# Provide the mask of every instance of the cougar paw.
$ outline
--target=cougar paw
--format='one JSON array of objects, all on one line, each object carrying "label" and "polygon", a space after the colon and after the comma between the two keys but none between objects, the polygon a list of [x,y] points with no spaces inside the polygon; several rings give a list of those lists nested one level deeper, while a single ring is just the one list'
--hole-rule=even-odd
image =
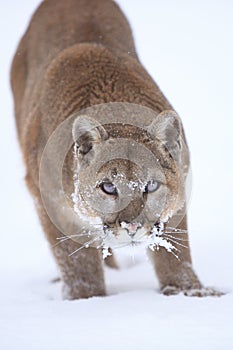
[{"label": "cougar paw", "polygon": [[204,297],[211,296],[217,297],[221,297],[220,296],[224,295],[224,293],[213,288],[209,287],[203,287],[199,289],[196,289],[184,290],[183,293],[185,296]]},{"label": "cougar paw", "polygon": [[181,291],[181,289],[177,287],[168,285],[169,286],[166,286],[161,289],[161,293],[167,296],[174,295],[176,295],[180,293]]},{"label": "cougar paw", "polygon": [[224,295],[224,293],[213,288],[209,287],[192,288],[188,289],[183,289],[179,287],[173,286],[168,286],[170,285],[163,287],[161,290],[162,294],[166,295],[167,296],[180,294],[181,293],[185,295],[185,296],[202,297],[212,296],[217,297]]}]

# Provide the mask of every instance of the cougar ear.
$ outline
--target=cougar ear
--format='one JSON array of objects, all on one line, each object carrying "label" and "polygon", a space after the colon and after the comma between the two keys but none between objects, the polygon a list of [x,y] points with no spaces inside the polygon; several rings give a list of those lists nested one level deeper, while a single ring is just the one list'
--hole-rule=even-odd
[{"label": "cougar ear", "polygon": [[180,119],[178,115],[175,111],[171,110],[166,110],[157,115],[148,128],[147,132],[150,138],[154,140],[156,139],[162,142],[165,146],[171,155],[176,161],[180,161],[181,151],[182,125]]},{"label": "cougar ear", "polygon": [[104,127],[95,120],[89,117],[85,116],[80,116],[75,119],[75,120],[73,124],[72,133],[74,142],[76,142],[80,153],[84,154],[88,153],[90,149],[92,149],[93,145],[96,144],[100,143],[102,141],[107,139],[108,135]]}]

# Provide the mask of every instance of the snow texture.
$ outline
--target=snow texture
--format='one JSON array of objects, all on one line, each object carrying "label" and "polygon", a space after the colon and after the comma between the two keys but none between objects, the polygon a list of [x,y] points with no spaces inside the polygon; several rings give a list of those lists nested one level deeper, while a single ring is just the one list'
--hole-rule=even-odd
[{"label": "snow texture", "polygon": [[[144,253],[134,254],[136,248],[132,248],[132,258],[128,253],[119,260],[127,263],[118,271],[105,268],[107,296],[75,301],[62,301],[61,296],[61,282],[51,283],[52,279],[58,277],[58,272],[41,229],[30,197],[23,182],[24,170],[14,127],[13,108],[9,85],[9,66],[18,41],[26,28],[31,15],[40,0],[6,1],[1,0],[0,26],[1,44],[1,61],[0,70],[1,82],[0,157],[2,165],[0,175],[1,196],[0,207],[1,218],[0,291],[0,350],[39,350],[43,349],[58,350],[72,350],[77,348],[83,350],[117,350],[121,349],[134,350],[177,350],[229,350],[233,348],[233,261],[232,248],[233,240],[232,217],[233,177],[232,158],[232,139],[233,121],[231,109],[233,72],[232,68],[233,56],[232,40],[233,24],[233,2],[229,0],[215,1],[185,1],[117,0],[130,20],[135,36],[140,59],[165,93],[182,118],[192,156],[193,182],[193,193],[189,211],[189,224],[192,253],[195,269],[205,285],[212,285],[228,294],[219,298],[200,298],[177,295],[169,297],[159,294],[157,281]],[[117,254],[123,254],[123,250],[118,249]]]}]

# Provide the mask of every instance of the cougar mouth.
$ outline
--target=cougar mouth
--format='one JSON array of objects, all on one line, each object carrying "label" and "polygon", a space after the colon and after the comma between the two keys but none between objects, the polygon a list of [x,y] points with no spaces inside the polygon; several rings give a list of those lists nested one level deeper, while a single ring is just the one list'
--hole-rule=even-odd
[{"label": "cougar mouth", "polygon": [[128,223],[122,220],[119,227],[110,227],[106,222],[103,226],[104,236],[103,240],[103,244],[112,248],[117,248],[123,246],[134,246],[143,244],[145,245],[149,244],[150,237],[152,236],[152,232],[153,228],[150,230],[146,229],[140,222],[132,222]]},{"label": "cougar mouth", "polygon": [[175,243],[173,238],[171,242],[169,235],[166,234],[166,230],[164,226],[164,223],[160,222],[155,223],[149,231],[140,223],[136,222],[128,223],[123,221],[118,229],[111,228],[106,224],[104,224],[104,235],[102,248],[106,249],[110,248],[114,249],[130,246],[137,246],[141,245],[145,247],[145,248],[149,248],[153,251],[157,250],[161,247],[165,248],[168,252],[172,252],[176,256],[173,251],[177,251],[177,248],[171,243]]}]

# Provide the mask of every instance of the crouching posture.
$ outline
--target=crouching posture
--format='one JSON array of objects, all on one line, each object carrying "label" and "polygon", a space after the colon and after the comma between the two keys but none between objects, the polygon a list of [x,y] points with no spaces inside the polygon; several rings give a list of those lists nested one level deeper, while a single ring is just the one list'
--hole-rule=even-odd
[{"label": "crouching posture", "polygon": [[[116,3],[110,0],[44,0],[34,14],[28,28],[19,45],[12,64],[11,79],[15,105],[15,113],[18,135],[26,166],[26,182],[34,198],[40,220],[61,273],[64,297],[69,299],[84,298],[105,294],[103,270],[103,253],[108,264],[114,266],[114,248],[127,245],[144,244],[149,253],[160,283],[162,293],[169,295],[182,292],[186,295],[219,295],[212,289],[203,287],[193,270],[190,255],[186,218],[185,183],[189,167],[189,154],[180,118],[139,61],[128,22]],[[67,202],[63,203],[57,199],[57,171],[51,171],[50,164],[56,163],[70,134],[71,144],[63,162],[60,177]],[[43,154],[55,131],[70,120],[70,133],[66,129],[60,133],[55,147],[50,150],[51,161],[40,174],[41,163],[46,158]],[[67,205],[74,215],[65,214]],[[52,205],[46,206],[47,200]]]}]

